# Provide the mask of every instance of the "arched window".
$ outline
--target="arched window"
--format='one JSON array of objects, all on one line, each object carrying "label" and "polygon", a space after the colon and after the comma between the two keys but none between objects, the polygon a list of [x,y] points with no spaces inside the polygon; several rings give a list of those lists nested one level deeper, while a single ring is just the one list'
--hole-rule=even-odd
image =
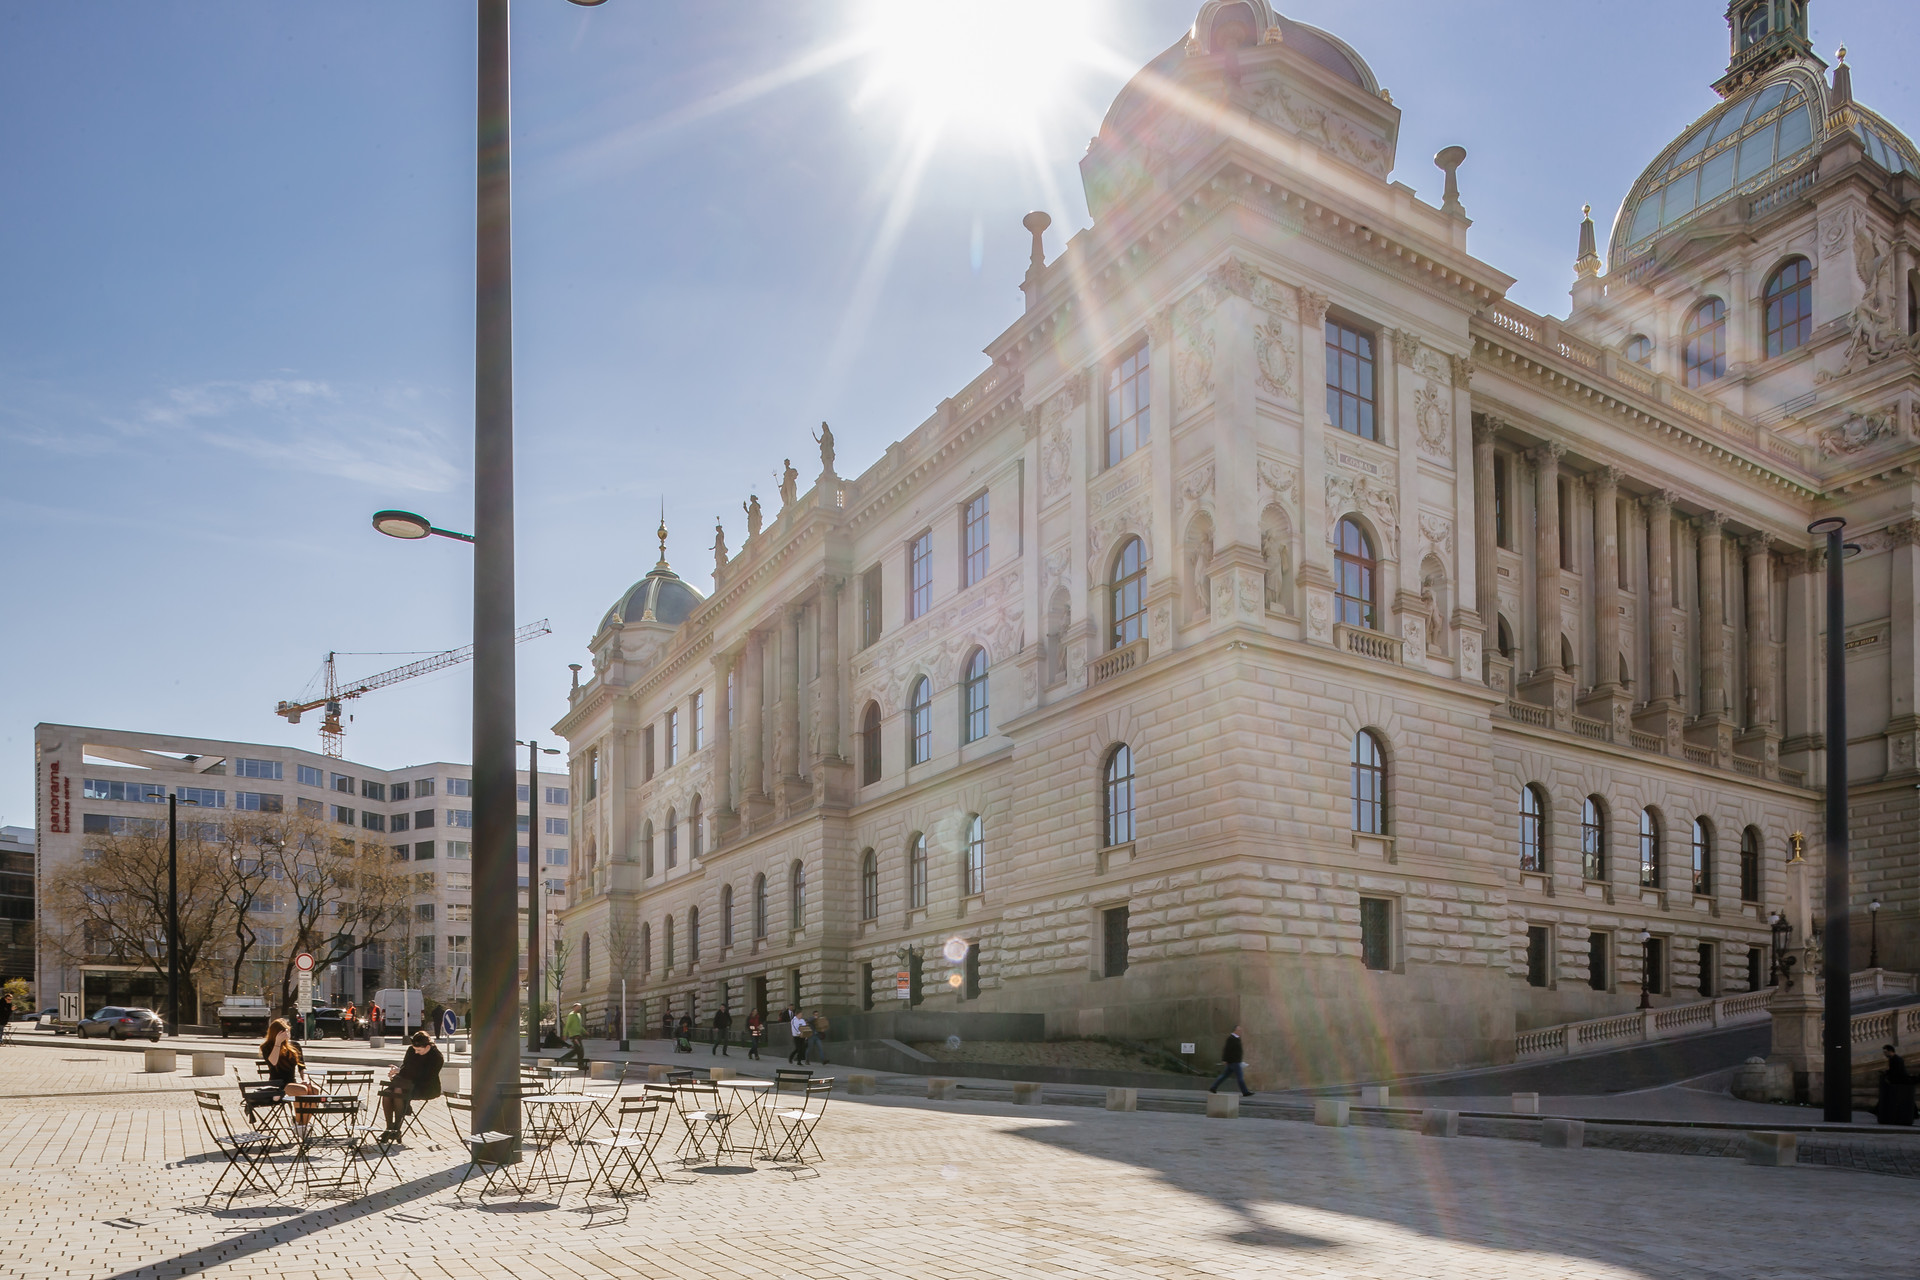
[{"label": "arched window", "polygon": [[1512,630],[1508,621],[1503,615],[1497,618],[1496,642],[1498,650],[1501,656],[1510,658],[1514,656],[1514,643]]},{"label": "arched window", "polygon": [[700,797],[696,794],[691,800],[688,818],[688,835],[690,858],[699,859],[703,853],[703,835],[702,806]]},{"label": "arched window", "polygon": [[907,854],[908,888],[909,909],[924,909],[927,905],[928,873],[926,836],[922,833],[915,833],[909,840]]},{"label": "arched window", "polygon": [[1104,775],[1104,843],[1108,846],[1126,844],[1134,839],[1135,824],[1134,801],[1134,775],[1129,745],[1122,743],[1113,748],[1107,760]]},{"label": "arched window", "polygon": [[655,874],[654,847],[654,833],[652,824],[649,819],[643,823],[641,834],[641,845],[644,876],[650,878]]},{"label": "arched window", "polygon": [[875,852],[870,847],[862,855],[860,878],[861,888],[861,919],[868,921],[877,919],[879,914],[879,877]]},{"label": "arched window", "polygon": [[732,885],[723,885],[721,893],[722,933],[722,948],[730,948],[735,942],[734,897]]},{"label": "arched window", "polygon": [[1372,731],[1362,729],[1354,738],[1350,754],[1351,776],[1351,815],[1352,829],[1357,832],[1382,835],[1386,833],[1387,776],[1385,754],[1377,737]]},{"label": "arched window", "polygon": [[1376,563],[1370,539],[1356,521],[1349,517],[1342,519],[1337,527],[1336,558],[1336,622],[1371,629],[1376,627],[1375,590]]},{"label": "arched window", "polygon": [[1529,783],[1520,789],[1518,820],[1520,870],[1541,873],[1545,868],[1545,805],[1540,789]]},{"label": "arched window", "polygon": [[962,678],[962,706],[963,742],[970,743],[984,739],[989,731],[988,698],[988,658],[984,648],[976,648],[968,659]]},{"label": "arched window", "polygon": [[983,822],[980,815],[970,815],[967,830],[963,869],[963,892],[965,896],[976,896],[984,893],[984,847]]},{"label": "arched window", "polygon": [[666,814],[664,839],[665,849],[665,868],[670,869],[677,867],[678,839],[678,830],[675,810],[670,808]]},{"label": "arched window", "polygon": [[673,916],[669,915],[664,920],[664,961],[666,972],[671,973],[675,964],[675,941]]},{"label": "arched window", "polygon": [[1757,828],[1749,826],[1742,833],[1740,861],[1740,893],[1742,901],[1757,902],[1761,900],[1761,837]]},{"label": "arched window", "polygon": [[1691,846],[1692,858],[1691,873],[1692,891],[1696,894],[1709,895],[1714,892],[1712,833],[1709,821],[1703,817],[1696,817],[1691,824]]},{"label": "arched window", "polygon": [[790,870],[790,928],[797,931],[804,928],[806,907],[806,880],[804,864],[799,860],[794,860]]},{"label": "arched window", "polygon": [[908,764],[915,765],[925,763],[931,758],[931,686],[927,677],[921,676],[912,685],[909,698],[908,735]]},{"label": "arched window", "polygon": [[881,712],[877,703],[870,701],[863,712],[861,734],[862,785],[870,785],[880,780],[882,772]]},{"label": "arched window", "polygon": [[1605,809],[1597,796],[1589,796],[1583,801],[1581,827],[1582,871],[1584,879],[1599,881],[1607,878]]},{"label": "arched window", "polygon": [[1140,639],[1144,634],[1146,612],[1145,599],[1145,571],[1143,546],[1139,538],[1129,538],[1115,557],[1111,577],[1111,604],[1112,626],[1109,647],[1117,649]]},{"label": "arched window", "polygon": [[1780,267],[1767,282],[1764,293],[1766,357],[1775,358],[1797,349],[1809,340],[1813,325],[1811,301],[1811,269],[1807,259],[1797,256]]},{"label": "arched window", "polygon": [[650,923],[642,923],[640,927],[640,954],[643,975],[651,975],[653,967],[653,961]]},{"label": "arched window", "polygon": [[1658,820],[1652,808],[1643,808],[1640,813],[1639,826],[1640,856],[1640,883],[1642,887],[1659,888],[1661,881],[1661,844]]},{"label": "arched window", "polygon": [[755,940],[767,938],[769,931],[768,922],[767,878],[764,873],[756,875],[753,886],[753,932]]},{"label": "arched window", "polygon": [[700,958],[700,921],[699,910],[697,906],[689,909],[687,930],[688,940],[688,957],[689,967],[697,966]]},{"label": "arched window", "polygon": [[1690,315],[1684,337],[1684,368],[1686,386],[1696,388],[1724,376],[1726,363],[1726,344],[1725,303],[1715,296],[1700,303]]},{"label": "arched window", "polygon": [[1654,354],[1654,345],[1651,339],[1643,334],[1633,334],[1624,346],[1624,355],[1629,362],[1642,367],[1651,367]]}]

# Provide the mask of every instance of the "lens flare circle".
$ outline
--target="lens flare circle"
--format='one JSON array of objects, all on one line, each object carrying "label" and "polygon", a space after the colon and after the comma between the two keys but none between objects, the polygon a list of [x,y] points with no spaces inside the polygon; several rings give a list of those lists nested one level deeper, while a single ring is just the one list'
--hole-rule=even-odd
[{"label": "lens flare circle", "polygon": [[949,963],[957,964],[965,961],[970,945],[964,938],[954,937],[946,941],[941,952]]}]

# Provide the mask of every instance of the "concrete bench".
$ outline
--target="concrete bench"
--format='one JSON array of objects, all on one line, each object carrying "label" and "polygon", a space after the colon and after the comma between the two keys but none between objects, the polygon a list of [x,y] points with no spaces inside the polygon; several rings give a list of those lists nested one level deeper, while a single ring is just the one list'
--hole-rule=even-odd
[{"label": "concrete bench", "polygon": [[870,1074],[850,1074],[847,1078],[846,1090],[851,1095],[877,1095],[877,1078]]},{"label": "concrete bench", "polygon": [[1535,1115],[1539,1114],[1539,1101],[1540,1095],[1536,1092],[1514,1092],[1511,1096],[1512,1111],[1516,1114],[1528,1114]]},{"label": "concrete bench", "polygon": [[1206,1096],[1206,1116],[1213,1118],[1239,1118],[1241,1097],[1238,1092],[1230,1093],[1209,1092]]},{"label": "concrete bench", "polygon": [[1012,1083],[1012,1100],[1015,1105],[1037,1105],[1043,1102],[1043,1086],[1040,1082],[1019,1081]]},{"label": "concrete bench", "polygon": [[1369,1107],[1385,1107],[1389,1105],[1388,1101],[1390,1090],[1388,1086],[1362,1086],[1360,1090],[1360,1104]]},{"label": "concrete bench", "polygon": [[622,1064],[611,1061],[594,1061],[589,1064],[589,1078],[596,1080],[617,1080],[620,1076]]},{"label": "concrete bench", "polygon": [[215,1050],[195,1050],[191,1056],[191,1074],[196,1077],[217,1077],[224,1076],[226,1069],[226,1056],[224,1052]]},{"label": "concrete bench", "polygon": [[1105,1109],[1112,1111],[1138,1111],[1138,1092],[1136,1088],[1109,1087],[1106,1091]]},{"label": "concrete bench", "polygon": [[927,1081],[927,1098],[931,1100],[951,1100],[955,1097],[956,1083],[953,1079],[947,1078],[930,1077]]},{"label": "concrete bench", "polygon": [[1322,1098],[1315,1101],[1314,1122],[1317,1126],[1332,1127],[1348,1127],[1351,1121],[1350,1110],[1351,1105],[1347,1100]]},{"label": "concrete bench", "polygon": [[1773,1167],[1794,1166],[1797,1162],[1797,1135],[1792,1133],[1763,1131],[1753,1131],[1745,1134],[1745,1159],[1749,1164]]},{"label": "concrete bench", "polygon": [[1459,1136],[1459,1114],[1456,1110],[1438,1109],[1429,1109],[1422,1112],[1422,1133],[1426,1136],[1453,1138]]},{"label": "concrete bench", "polygon": [[177,1051],[169,1048],[149,1048],[144,1051],[144,1070],[149,1073],[173,1073],[177,1068]]},{"label": "concrete bench", "polygon": [[1549,1117],[1542,1120],[1540,1144],[1543,1148],[1575,1150],[1584,1148],[1584,1121]]}]

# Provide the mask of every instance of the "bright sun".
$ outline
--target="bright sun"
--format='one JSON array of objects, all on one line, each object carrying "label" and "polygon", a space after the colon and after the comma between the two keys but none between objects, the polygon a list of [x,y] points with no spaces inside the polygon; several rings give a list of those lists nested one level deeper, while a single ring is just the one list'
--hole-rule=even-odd
[{"label": "bright sun", "polygon": [[904,112],[911,131],[921,137],[966,137],[989,143],[1032,135],[1041,117],[1056,103],[1087,51],[1099,44],[1093,0],[967,0],[939,5],[926,0],[859,0],[856,37],[867,54],[870,73],[860,97],[863,104],[896,106]]}]

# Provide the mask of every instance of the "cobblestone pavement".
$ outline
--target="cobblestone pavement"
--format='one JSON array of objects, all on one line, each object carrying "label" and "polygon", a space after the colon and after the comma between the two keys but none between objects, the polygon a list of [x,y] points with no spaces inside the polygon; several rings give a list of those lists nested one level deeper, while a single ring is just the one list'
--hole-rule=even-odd
[{"label": "cobblestone pavement", "polygon": [[[577,1198],[462,1208],[452,1194],[459,1158],[451,1143],[412,1146],[376,1194],[355,1202],[270,1203],[258,1196],[209,1212],[193,1208],[214,1179],[185,1077],[143,1077],[117,1056],[40,1051],[0,1054],[0,1161],[9,1214],[0,1277],[254,1277],[295,1280],[753,1276],[757,1278],[1194,1277],[1814,1277],[1872,1280],[1916,1274],[1911,1182],[1834,1168],[1761,1169],[1738,1162],[1612,1150],[1550,1151],[1516,1141],[1428,1139],[1396,1127],[1318,1128],[1307,1124],[970,1100],[940,1104],[894,1096],[832,1102],[819,1135],[827,1160],[801,1177],[766,1165],[709,1172],[676,1169],[625,1221],[590,1225]],[[431,1119],[446,1138],[446,1112],[436,1104]]]}]

